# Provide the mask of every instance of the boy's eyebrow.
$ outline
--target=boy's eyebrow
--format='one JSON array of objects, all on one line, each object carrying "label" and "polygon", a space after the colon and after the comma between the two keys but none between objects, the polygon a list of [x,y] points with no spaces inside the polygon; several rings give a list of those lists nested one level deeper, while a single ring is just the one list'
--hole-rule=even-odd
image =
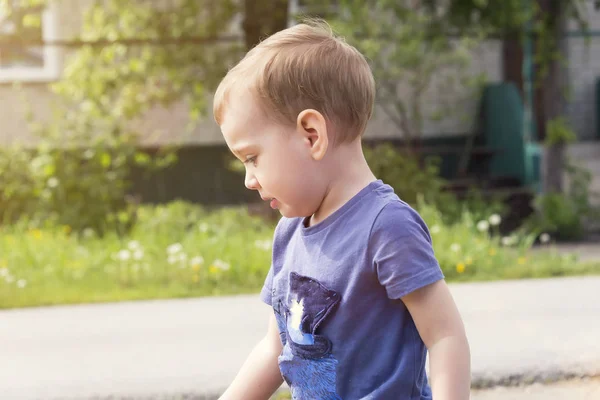
[{"label": "boy's eyebrow", "polygon": [[249,144],[242,144],[232,148],[232,152],[235,153],[233,154],[239,157],[241,153],[243,153],[247,151],[256,147],[255,145]]}]

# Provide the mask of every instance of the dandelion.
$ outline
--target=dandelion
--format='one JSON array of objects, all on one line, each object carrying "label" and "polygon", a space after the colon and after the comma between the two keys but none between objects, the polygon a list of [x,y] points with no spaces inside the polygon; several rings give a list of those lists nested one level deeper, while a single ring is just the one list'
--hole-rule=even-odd
[{"label": "dandelion", "polygon": [[93,229],[91,228],[85,228],[83,231],[83,237],[87,239],[94,237],[95,233]]},{"label": "dandelion", "polygon": [[10,273],[9,272],[8,268],[4,267],[3,267],[1,268],[0,269],[0,277],[5,277],[9,276]]},{"label": "dandelion", "polygon": [[200,232],[204,233],[208,232],[209,228],[209,225],[205,223],[201,223],[198,228]]},{"label": "dandelion", "polygon": [[516,241],[514,237],[512,236],[505,236],[507,237],[503,237],[501,241],[502,245],[506,247],[512,246],[515,242]]},{"label": "dandelion", "polygon": [[172,254],[168,256],[167,260],[168,264],[172,265],[176,264],[179,260],[179,258],[175,255]]},{"label": "dandelion", "polygon": [[519,257],[517,261],[519,265],[523,265],[525,264],[527,259],[525,258],[527,257]]},{"label": "dandelion", "polygon": [[27,284],[26,280],[22,279],[21,279],[17,281],[17,287],[21,289],[22,289],[23,287],[24,289]]},{"label": "dandelion", "polygon": [[450,247],[450,249],[451,251],[456,253],[460,251],[461,249],[461,248],[460,244],[456,243],[453,243]]},{"label": "dandelion", "polygon": [[66,226],[63,226],[63,232],[68,235],[69,234],[72,232],[72,228],[68,225],[64,225]]},{"label": "dandelion", "polygon": [[38,229],[34,229],[30,231],[31,236],[32,236],[37,240],[41,239],[43,235],[42,231]]},{"label": "dandelion", "polygon": [[95,153],[93,150],[89,149],[85,151],[84,154],[83,154],[86,159],[92,159],[94,157]]},{"label": "dandelion", "polygon": [[271,241],[269,240],[259,240],[255,241],[255,246],[260,249],[267,251],[271,249]]},{"label": "dandelion", "polygon": [[179,253],[183,250],[183,246],[180,244],[178,243],[177,243],[170,245],[167,249],[167,253],[170,255],[174,255]]},{"label": "dandelion", "polygon": [[540,242],[543,244],[547,244],[550,240],[551,239],[549,234],[547,233],[542,233],[540,236]]},{"label": "dandelion", "polygon": [[484,232],[488,231],[489,227],[489,222],[485,220],[484,220],[477,222],[477,228],[480,232]]},{"label": "dandelion", "polygon": [[456,271],[460,274],[464,273],[464,272],[466,268],[465,264],[461,262],[459,262],[456,266]]},{"label": "dandelion", "polygon": [[143,259],[144,255],[144,253],[142,249],[136,249],[133,253],[133,258],[138,261]]},{"label": "dandelion", "polygon": [[200,256],[195,256],[190,260],[190,264],[193,268],[196,267],[199,269],[200,266],[204,264],[204,258]]},{"label": "dandelion", "polygon": [[131,254],[129,250],[125,249],[121,250],[117,253],[117,259],[123,262],[127,261],[131,258]]},{"label": "dandelion", "polygon": [[178,260],[176,261],[180,264],[179,266],[181,269],[186,268],[187,254],[183,253],[178,254],[173,256]]},{"label": "dandelion", "polygon": [[435,225],[431,227],[431,230],[430,230],[432,234],[438,234],[441,230],[440,226],[439,225]]},{"label": "dandelion", "polygon": [[139,242],[134,240],[128,243],[128,247],[131,251],[135,251],[136,250],[141,249],[141,246]]},{"label": "dandelion", "polygon": [[225,271],[230,269],[230,264],[227,263],[221,260],[218,259],[214,261],[212,266],[220,270]]},{"label": "dandelion", "polygon": [[496,249],[494,248],[490,248],[488,253],[489,253],[490,256],[494,256],[496,253]]},{"label": "dandelion", "polygon": [[466,265],[470,265],[474,262],[473,261],[472,257],[467,257],[465,261]]},{"label": "dandelion", "polygon": [[490,225],[494,226],[498,226],[501,222],[501,218],[500,215],[496,214],[494,214],[490,216],[488,220]]},{"label": "dandelion", "polygon": [[50,177],[47,182],[47,186],[50,188],[54,188],[58,187],[59,183],[60,183],[58,179],[55,177]]}]

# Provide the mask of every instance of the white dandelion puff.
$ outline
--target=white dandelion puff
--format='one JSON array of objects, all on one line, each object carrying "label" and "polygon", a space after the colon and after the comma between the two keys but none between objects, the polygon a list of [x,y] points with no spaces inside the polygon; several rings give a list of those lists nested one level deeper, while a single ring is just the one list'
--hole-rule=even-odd
[{"label": "white dandelion puff", "polygon": [[139,242],[134,240],[128,243],[128,247],[131,251],[135,251],[136,250],[141,249],[141,246]]},{"label": "white dandelion puff", "polygon": [[224,271],[229,270],[230,268],[230,264],[224,261],[218,259],[213,262],[213,266]]},{"label": "white dandelion puff", "polygon": [[485,220],[484,220],[477,222],[477,228],[480,232],[484,232],[488,231],[489,227],[489,222]]},{"label": "white dandelion puff", "polygon": [[551,239],[549,234],[547,233],[542,233],[540,236],[540,242],[544,244],[547,244]]},{"label": "white dandelion puff", "polygon": [[183,249],[183,247],[180,243],[176,243],[169,246],[168,245],[167,252],[168,254],[172,255],[180,253]]},{"label": "white dandelion puff", "polygon": [[456,243],[454,243],[450,246],[450,250],[455,253],[460,251],[461,249],[461,248],[460,244]]},{"label": "white dandelion puff", "polygon": [[501,218],[500,215],[496,214],[494,214],[489,217],[489,221],[490,225],[494,226],[498,226],[501,222]]},{"label": "white dandelion puff", "polygon": [[201,256],[194,256],[190,261],[190,265],[193,266],[199,266],[204,264],[204,258]]},{"label": "white dandelion puff", "polygon": [[124,262],[129,260],[131,258],[131,254],[129,250],[125,249],[123,249],[117,253],[117,257],[119,260]]},{"label": "white dandelion puff", "polygon": [[133,258],[138,261],[143,259],[144,255],[144,254],[143,250],[139,249],[136,249],[133,253]]},{"label": "white dandelion puff", "polygon": [[60,183],[58,179],[55,177],[50,177],[47,182],[47,186],[50,188],[56,188],[59,184]]}]

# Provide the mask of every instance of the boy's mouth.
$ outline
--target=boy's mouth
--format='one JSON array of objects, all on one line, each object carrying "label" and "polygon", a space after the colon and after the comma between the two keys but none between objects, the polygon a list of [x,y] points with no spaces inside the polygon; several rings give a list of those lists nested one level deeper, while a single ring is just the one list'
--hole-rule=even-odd
[{"label": "boy's mouth", "polygon": [[272,209],[277,209],[278,205],[278,203],[276,199],[274,198],[262,197],[261,195],[261,198],[265,201],[269,202]]},{"label": "boy's mouth", "polygon": [[276,209],[278,208],[278,204],[277,200],[273,198],[273,200],[272,198],[270,202],[270,206],[272,209]]}]

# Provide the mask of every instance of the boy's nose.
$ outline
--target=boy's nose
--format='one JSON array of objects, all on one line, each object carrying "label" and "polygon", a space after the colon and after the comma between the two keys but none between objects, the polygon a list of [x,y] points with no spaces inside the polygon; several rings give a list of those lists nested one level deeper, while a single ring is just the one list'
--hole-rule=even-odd
[{"label": "boy's nose", "polygon": [[253,190],[258,190],[260,187],[256,178],[253,174],[246,172],[245,179],[245,185],[248,189]]}]

